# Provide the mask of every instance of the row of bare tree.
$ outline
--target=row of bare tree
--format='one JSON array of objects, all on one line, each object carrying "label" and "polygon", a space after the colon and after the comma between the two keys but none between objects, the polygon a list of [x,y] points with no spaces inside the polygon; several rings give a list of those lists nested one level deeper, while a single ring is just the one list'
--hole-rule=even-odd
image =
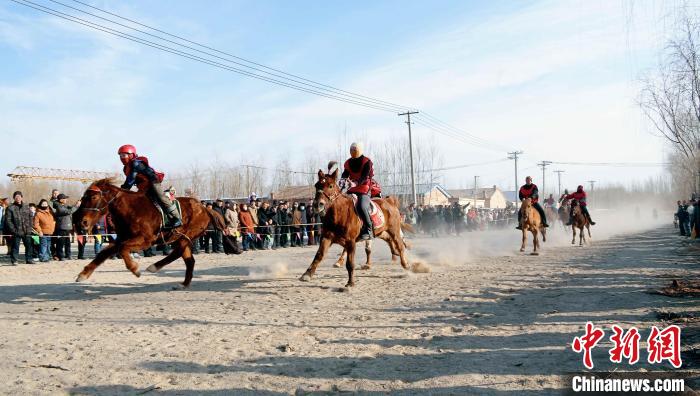
[{"label": "row of bare tree", "polygon": [[[307,186],[315,183],[318,170],[325,170],[330,161],[337,161],[342,169],[342,164],[349,155],[349,144],[346,132],[339,139],[335,150],[324,152],[314,152],[310,150],[303,160],[293,163],[285,156],[273,162],[253,161],[249,163],[232,165],[217,161],[206,166],[192,165],[186,170],[166,179],[164,183],[175,187],[179,195],[191,190],[193,195],[202,198],[238,198],[247,197],[254,192],[261,197],[290,186]],[[375,162],[375,177],[382,186],[409,186],[411,181],[408,138],[402,135],[375,141],[370,141],[365,144],[365,153]],[[433,170],[443,165],[443,157],[434,139],[414,138],[414,165],[417,185],[439,182],[443,172]]]},{"label": "row of bare tree", "polygon": [[667,139],[672,151],[668,156],[668,169],[672,177],[674,190],[681,196],[686,197],[700,190],[700,22],[689,14],[685,14],[678,20],[676,36],[668,41],[658,68],[653,75],[644,80],[640,101],[640,105],[653,126],[655,132]]}]

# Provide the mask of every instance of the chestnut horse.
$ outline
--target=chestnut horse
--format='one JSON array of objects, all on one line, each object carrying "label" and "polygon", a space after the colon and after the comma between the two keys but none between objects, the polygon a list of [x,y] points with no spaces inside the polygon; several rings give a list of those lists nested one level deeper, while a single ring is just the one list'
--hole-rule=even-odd
[{"label": "chestnut horse", "polygon": [[571,204],[573,209],[572,232],[573,233],[571,245],[575,244],[576,234],[576,228],[580,229],[579,230],[580,241],[579,246],[583,246],[586,241],[584,233],[584,226],[588,232],[589,238],[591,238],[590,228],[590,224],[587,217],[583,213],[579,204],[577,200],[572,200]]},{"label": "chestnut horse", "polygon": [[[354,286],[354,260],[356,245],[362,226],[362,222],[356,212],[354,203],[351,197],[341,192],[337,184],[338,169],[328,175],[319,169],[317,183],[315,183],[316,193],[313,203],[314,207],[321,216],[321,238],[318,250],[310,266],[299,280],[310,281],[331,244],[335,243],[341,245],[347,253],[346,268],[348,272],[348,280],[346,287]],[[385,219],[385,224],[380,228],[374,230],[375,236],[385,240],[389,245],[393,256],[399,256],[402,267],[407,270],[408,265],[405,255],[405,245],[401,236],[401,217],[399,211],[398,202],[394,196],[383,199],[377,199],[373,200],[383,212]]]},{"label": "chestnut horse", "polygon": [[128,191],[112,185],[112,179],[101,179],[91,184],[83,195],[79,209],[74,214],[74,224],[84,231],[90,230],[101,217],[110,214],[117,236],[116,240],[100,251],[92,261],[84,267],[75,281],[79,282],[88,279],[97,267],[112,255],[120,254],[128,269],[136,276],[140,276],[138,264],[133,261],[130,253],[148,248],[157,242],[172,245],[173,249],[169,255],[147,268],[148,272],[157,272],[166,265],[181,257],[185,260],[186,270],[183,286],[188,287],[192,280],[195,261],[191,248],[191,243],[204,234],[211,220],[217,229],[223,231],[225,227],[224,219],[217,213],[205,207],[197,200],[193,198],[177,197],[181,209],[183,226],[169,231],[161,231],[162,215],[145,193]]},{"label": "chestnut horse", "polygon": [[527,239],[527,231],[531,232],[533,236],[533,243],[534,247],[532,255],[538,255],[539,241],[538,232],[542,233],[543,242],[546,242],[546,230],[543,226],[539,213],[533,206],[530,198],[524,198],[522,202],[520,210],[521,216],[520,225],[522,229],[522,244],[519,252],[524,252]]}]

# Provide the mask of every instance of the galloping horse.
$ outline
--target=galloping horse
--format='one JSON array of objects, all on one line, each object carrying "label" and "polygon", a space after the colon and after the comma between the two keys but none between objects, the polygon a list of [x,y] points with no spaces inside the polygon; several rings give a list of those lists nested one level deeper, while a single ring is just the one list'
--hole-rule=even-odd
[{"label": "galloping horse", "polygon": [[572,200],[571,204],[573,208],[573,214],[572,229],[573,235],[571,244],[575,244],[576,232],[576,228],[579,228],[580,241],[579,246],[583,246],[583,245],[586,240],[584,233],[584,226],[588,232],[589,238],[591,238],[590,228],[590,224],[587,217],[583,213],[581,209],[580,205],[577,200]]},{"label": "galloping horse", "polygon": [[[311,279],[331,244],[336,243],[344,247],[347,254],[346,267],[349,277],[346,287],[354,286],[354,260],[356,244],[362,226],[362,222],[356,213],[354,203],[351,197],[342,193],[337,185],[338,169],[327,175],[320,169],[318,173],[318,180],[315,185],[316,193],[313,204],[317,211],[321,215],[322,227],[321,239],[318,250],[310,266],[299,280],[307,281]],[[373,200],[383,212],[385,219],[385,224],[381,227],[374,230],[375,235],[388,243],[393,255],[400,257],[401,266],[405,269],[409,268],[405,256],[405,245],[401,237],[401,219],[396,198],[389,197],[384,199],[377,199]]]},{"label": "galloping horse", "polygon": [[148,248],[158,241],[165,244],[173,244],[173,250],[169,255],[147,268],[149,272],[157,272],[166,265],[182,257],[186,265],[186,272],[183,286],[188,287],[192,280],[195,261],[191,249],[191,243],[204,234],[210,221],[221,231],[225,230],[224,219],[217,213],[205,207],[197,200],[193,198],[178,197],[182,214],[183,227],[168,231],[161,231],[162,215],[151,200],[142,192],[132,192],[112,185],[112,179],[101,179],[91,184],[82,196],[80,209],[73,214],[74,224],[85,231],[90,230],[99,219],[109,212],[118,238],[108,246],[100,251],[97,255],[79,274],[76,281],[80,282],[89,278],[96,268],[112,255],[119,253],[130,271],[136,276],[140,276],[138,265],[131,257],[131,252]]},{"label": "galloping horse", "polygon": [[522,244],[519,252],[524,252],[527,239],[527,231],[531,232],[533,236],[533,243],[534,247],[532,255],[539,255],[538,248],[539,250],[539,241],[538,232],[542,233],[543,242],[546,242],[546,229],[543,227],[541,218],[538,211],[532,206],[531,198],[524,198],[522,202],[520,209],[521,216],[520,225],[522,229]]}]

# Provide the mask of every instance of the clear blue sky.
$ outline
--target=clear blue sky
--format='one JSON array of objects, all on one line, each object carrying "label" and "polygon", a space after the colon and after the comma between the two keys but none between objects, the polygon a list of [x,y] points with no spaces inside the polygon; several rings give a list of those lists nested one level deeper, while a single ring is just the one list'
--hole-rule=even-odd
[{"label": "clear blue sky", "polygon": [[[328,1],[88,1],[96,6],[264,64],[366,95],[417,106],[477,136],[525,151],[520,172],[540,176],[533,163],[540,160],[610,162],[631,161],[662,162],[663,144],[650,130],[637,105],[638,79],[656,63],[665,38],[673,32],[671,21],[678,3],[662,1],[477,2],[471,1]],[[318,146],[332,151],[345,124],[352,134],[377,142],[405,132],[405,125],[394,115],[315,97],[207,66],[101,33],[7,1],[0,5],[0,136],[6,145],[0,160],[2,174],[18,165],[103,170],[118,169],[117,146],[133,142],[164,171],[176,172],[195,162],[205,165],[214,160],[236,163],[269,158],[272,166],[282,154],[301,162],[307,149]],[[416,125],[416,135],[435,140],[445,154],[445,166],[505,158],[505,154],[469,146]],[[572,186],[590,178],[605,183],[643,179],[659,172],[653,168],[588,168],[558,166],[567,171],[563,179]],[[512,164],[506,164],[449,172],[445,181],[451,188],[466,185],[478,174],[482,183],[512,187]],[[53,8],[66,9],[46,0],[35,0]]]}]

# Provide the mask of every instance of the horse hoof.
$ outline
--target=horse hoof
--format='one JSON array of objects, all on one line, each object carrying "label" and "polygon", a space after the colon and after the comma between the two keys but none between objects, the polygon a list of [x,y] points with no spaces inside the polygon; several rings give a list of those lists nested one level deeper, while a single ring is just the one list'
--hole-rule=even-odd
[{"label": "horse hoof", "polygon": [[353,287],[354,287],[354,282],[348,282],[345,286],[346,288]]},{"label": "horse hoof", "polygon": [[81,273],[81,275],[80,273],[76,279],[76,282],[82,282],[87,280],[88,278],[88,277]]},{"label": "horse hoof", "polygon": [[332,266],[336,268],[341,268],[342,266],[343,265],[339,262],[337,262]]},{"label": "horse hoof", "polygon": [[536,256],[540,255],[539,254],[539,252],[532,252],[531,255]]},{"label": "horse hoof", "polygon": [[154,265],[156,264],[153,264],[147,267],[147,271],[153,273],[157,273],[159,270],[159,268]]},{"label": "horse hoof", "polygon": [[298,279],[303,282],[307,282],[311,280],[312,279],[311,275],[305,273]]},{"label": "horse hoof", "polygon": [[185,285],[184,283],[180,283],[172,287],[172,290],[184,290],[189,289],[189,285]]},{"label": "horse hoof", "polygon": [[526,250],[524,249],[520,249],[520,252],[524,252]]},{"label": "horse hoof", "polygon": [[368,265],[364,265],[359,269],[364,270],[368,270],[372,267]]},{"label": "horse hoof", "polygon": [[138,270],[137,270],[132,273],[138,278],[141,276],[141,272]]}]

